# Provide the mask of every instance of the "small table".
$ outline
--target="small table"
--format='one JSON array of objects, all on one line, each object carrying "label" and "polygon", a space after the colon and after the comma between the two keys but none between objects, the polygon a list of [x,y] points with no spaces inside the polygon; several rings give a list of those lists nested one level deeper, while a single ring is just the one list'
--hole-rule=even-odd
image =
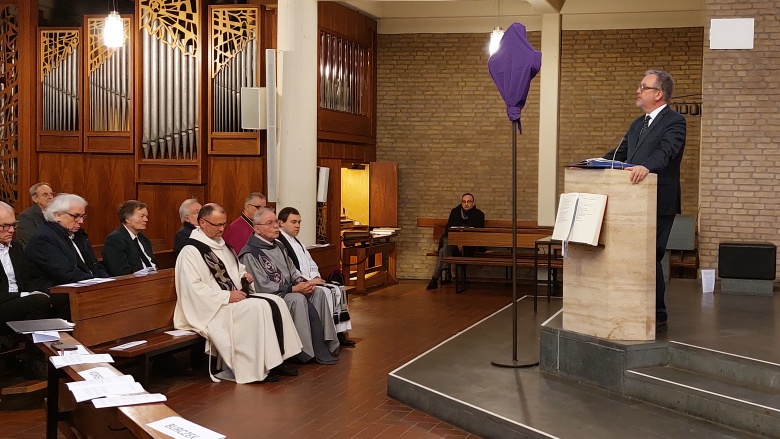
[{"label": "small table", "polygon": [[539,281],[538,275],[540,248],[546,247],[547,263],[547,277],[546,282],[548,290],[547,297],[548,304],[550,302],[557,280],[557,267],[553,266],[553,260],[560,260],[559,252],[562,248],[562,242],[559,240],[555,240],[550,236],[535,240],[534,251],[534,274],[535,278],[534,287],[534,312],[537,312],[537,305]]}]

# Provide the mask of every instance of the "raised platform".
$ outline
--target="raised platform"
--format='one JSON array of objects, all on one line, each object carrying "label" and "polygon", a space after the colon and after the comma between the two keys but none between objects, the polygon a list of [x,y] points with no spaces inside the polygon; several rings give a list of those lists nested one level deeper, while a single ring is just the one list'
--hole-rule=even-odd
[{"label": "raised platform", "polygon": [[[744,429],[773,437],[770,429],[775,423],[777,392],[775,368],[780,362],[780,328],[774,322],[780,299],[769,297],[702,295],[696,280],[672,279],[667,293],[670,316],[668,336],[654,342],[587,341],[576,334],[561,334],[554,352],[567,343],[591,343],[594,351],[563,349],[569,353],[556,364],[550,362],[552,347],[547,340],[541,351],[542,366],[562,368],[572,373],[555,375],[539,369],[504,369],[491,366],[490,360],[509,358],[511,352],[511,306],[503,309],[392,372],[388,377],[388,395],[482,437],[491,438],[525,437],[534,438],[712,438],[757,437]],[[543,323],[560,310],[560,299],[554,299],[552,305],[540,300],[540,313],[534,317],[531,296],[518,301],[520,353],[535,354],[540,350],[539,338],[545,339],[558,331],[555,318]],[[699,419],[706,415],[724,416],[733,413],[728,423],[740,430]],[[713,380],[708,372],[689,365],[715,364],[719,372],[733,373]],[[731,396],[725,392],[743,389],[742,395]]]}]

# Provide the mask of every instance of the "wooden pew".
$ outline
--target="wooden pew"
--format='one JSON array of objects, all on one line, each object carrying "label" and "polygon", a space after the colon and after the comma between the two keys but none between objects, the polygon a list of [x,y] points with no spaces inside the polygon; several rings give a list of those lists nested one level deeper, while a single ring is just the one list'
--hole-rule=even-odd
[{"label": "wooden pew", "polygon": [[[77,372],[100,366],[109,368],[120,374],[111,364],[103,363],[68,366],[56,370],[47,358],[57,354],[50,343],[39,343],[37,345],[46,356],[49,364],[47,396],[46,431],[46,439],[57,439],[58,428],[68,438],[80,437],[119,438],[170,439],[170,437],[148,427],[148,423],[173,416],[180,416],[164,403],[156,403],[114,408],[95,409],[91,402],[75,403],[70,393],[60,381],[80,381],[84,380]],[[62,342],[73,344],[84,344],[66,333],[60,333]]]},{"label": "wooden pew", "polygon": [[[510,250],[499,253],[478,253],[473,256],[447,256],[441,262],[456,265],[455,281],[456,293],[460,293],[467,288],[466,275],[466,265],[512,267],[511,251],[513,238],[511,229],[497,228],[468,228],[466,229],[450,229],[448,237],[450,245],[468,247],[484,247],[506,249]],[[534,228],[532,229],[518,229],[517,242],[517,266],[540,268],[545,268],[552,271],[557,276],[557,270],[562,269],[562,261],[559,257],[539,258],[537,250],[537,241],[549,236],[553,233],[551,228]]]},{"label": "wooden pew", "polygon": [[191,335],[174,337],[163,332],[173,328],[173,315],[177,298],[175,290],[173,269],[166,269],[144,276],[129,275],[117,277],[114,281],[79,287],[56,286],[50,289],[50,294],[68,294],[71,310],[71,318],[76,325],[74,329],[74,337],[97,352],[108,352],[111,347],[137,340],[147,340],[145,344],[126,350],[109,352],[115,357],[141,361],[141,375],[138,380],[142,384],[148,381],[149,366],[151,358],[162,353],[190,348],[194,349],[203,341],[199,335]]}]

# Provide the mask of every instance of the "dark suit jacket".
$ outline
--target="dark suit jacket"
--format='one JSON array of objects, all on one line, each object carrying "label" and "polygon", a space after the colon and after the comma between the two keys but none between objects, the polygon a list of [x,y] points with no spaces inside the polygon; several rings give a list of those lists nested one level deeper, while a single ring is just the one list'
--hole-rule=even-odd
[{"label": "dark suit jacket", "polygon": [[[16,281],[19,291],[30,291],[28,287],[30,281],[28,264],[25,256],[23,248],[17,240],[12,240],[9,254],[14,271]],[[19,297],[19,292],[9,293],[8,277],[1,263],[0,266],[0,304],[9,300],[14,299]]]},{"label": "dark suit jacket", "polygon": [[[145,268],[141,259],[141,253],[137,243],[133,240],[125,227],[121,225],[106,237],[102,249],[103,263],[109,275],[113,276],[117,276],[130,274]],[[137,238],[150,258],[152,263],[156,262],[153,254],[150,240],[139,232]]]},{"label": "dark suit jacket", "polygon": [[657,215],[674,215],[681,212],[680,177],[680,166],[686,139],[686,122],[683,116],[673,110],[667,105],[656,117],[642,136],[639,136],[645,115],[640,116],[631,124],[629,129],[615,153],[611,151],[603,157],[617,160],[646,167],[652,173],[656,173],[658,178],[657,201]]},{"label": "dark suit jacket", "polygon": [[19,226],[16,231],[15,239],[20,243],[22,247],[26,246],[28,242],[39,226],[45,222],[45,219],[39,205],[34,203],[32,206],[26,209],[18,215]]},{"label": "dark suit jacket", "polygon": [[73,242],[77,245],[85,261],[79,257],[68,236],[68,231],[57,223],[47,221],[39,227],[37,232],[33,235],[25,249],[25,254],[30,265],[31,284],[29,289],[46,292],[53,286],[99,277],[104,278],[110,277],[101,264],[97,261],[86,233],[80,229],[74,236]]},{"label": "dark suit jacket", "polygon": [[184,246],[188,245],[189,238],[192,232],[196,227],[188,222],[184,222],[180,228],[175,235],[174,242],[174,255],[176,258]]}]

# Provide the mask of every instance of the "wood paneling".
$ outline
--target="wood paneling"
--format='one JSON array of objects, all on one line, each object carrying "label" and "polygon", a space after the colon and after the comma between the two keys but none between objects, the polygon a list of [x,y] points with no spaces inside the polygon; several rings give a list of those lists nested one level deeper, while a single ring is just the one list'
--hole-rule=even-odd
[{"label": "wood paneling", "polygon": [[64,131],[56,132],[50,131],[45,134],[40,134],[37,150],[43,152],[82,152],[82,139],[80,133],[75,133],[68,131]]},{"label": "wood paneling", "polygon": [[241,213],[246,196],[251,192],[262,191],[265,186],[265,161],[263,157],[209,157],[209,182],[208,201],[217,203],[223,206],[227,212],[228,220],[231,221]]},{"label": "wood paneling", "polygon": [[17,42],[18,54],[18,91],[19,95],[18,104],[18,128],[19,132],[18,143],[18,197],[14,207],[19,212],[31,205],[31,200],[27,191],[30,186],[38,181],[36,143],[37,133],[35,124],[37,115],[37,85],[36,76],[33,72],[37,72],[37,46],[38,0],[18,0],[10,3],[18,4],[19,21]]},{"label": "wood paneling", "polygon": [[199,162],[188,161],[162,160],[143,160],[138,163],[137,181],[147,183],[183,183],[200,184],[202,181],[201,168]]},{"label": "wood paneling", "polygon": [[376,160],[376,146],[371,144],[353,143],[343,143],[318,141],[318,158],[323,159],[338,159],[360,163],[368,163]]},{"label": "wood paneling", "polygon": [[53,190],[58,193],[65,192],[69,193],[84,194],[86,187],[84,175],[84,171],[86,163],[86,156],[81,154],[57,153],[38,153],[38,160],[39,167],[38,172],[38,181],[44,181],[50,183]]},{"label": "wood paneling", "polygon": [[250,155],[255,156],[264,154],[261,150],[261,144],[258,138],[260,136],[265,137],[265,134],[258,134],[258,132],[253,132],[249,133],[211,133],[211,141],[209,155]]},{"label": "wood paneling", "polygon": [[369,167],[370,174],[369,189],[369,203],[370,207],[369,226],[390,227],[398,227],[398,164],[394,162],[372,162]]},{"label": "wood paneling", "polygon": [[107,235],[119,225],[117,213],[119,205],[124,201],[136,198],[136,187],[133,170],[133,155],[97,154],[85,154],[86,166],[84,170],[84,178],[86,185],[84,192],[80,193],[89,203],[87,210],[89,216],[85,225],[92,244],[101,244]]},{"label": "wood paneling", "polygon": [[181,222],[178,212],[179,207],[184,200],[190,198],[197,198],[201,203],[205,203],[205,186],[195,185],[168,185],[138,184],[137,199],[147,204],[149,212],[149,222],[147,226],[147,235],[150,239],[155,238],[162,239],[168,249],[173,248],[173,237],[181,226]]},{"label": "wood paneling", "polygon": [[112,153],[133,153],[133,146],[131,138],[131,133],[126,133],[112,134],[103,132],[102,135],[93,135],[87,134],[85,137],[85,143],[84,148],[85,152]]}]

